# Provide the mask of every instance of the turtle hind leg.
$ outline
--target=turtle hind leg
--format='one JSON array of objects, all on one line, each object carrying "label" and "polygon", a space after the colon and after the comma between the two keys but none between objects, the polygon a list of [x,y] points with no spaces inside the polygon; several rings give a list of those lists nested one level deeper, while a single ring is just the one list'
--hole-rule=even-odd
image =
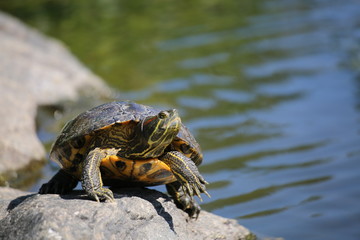
[{"label": "turtle hind leg", "polygon": [[47,183],[42,185],[38,192],[41,194],[64,194],[69,192],[75,188],[78,182],[78,180],[68,173],[61,169],[52,177],[52,179]]},{"label": "turtle hind leg", "polygon": [[201,208],[194,198],[186,193],[184,191],[181,184],[177,181],[166,185],[167,190],[170,195],[172,196],[177,207],[185,211],[191,218],[195,218],[197,219],[199,214],[201,210]]}]

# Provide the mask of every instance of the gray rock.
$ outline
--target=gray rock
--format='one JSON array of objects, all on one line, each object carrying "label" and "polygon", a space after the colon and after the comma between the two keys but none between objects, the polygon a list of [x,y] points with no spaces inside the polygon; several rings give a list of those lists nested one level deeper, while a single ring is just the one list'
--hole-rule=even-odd
[{"label": "gray rock", "polygon": [[9,177],[16,178],[19,170],[23,169],[29,165],[31,161],[38,164],[44,159],[45,153],[44,149],[36,134],[35,121],[38,106],[57,104],[61,101],[68,100],[77,100],[80,94],[92,94],[96,96],[109,96],[111,92],[104,82],[93,74],[71,55],[67,49],[59,42],[44,36],[36,30],[28,27],[9,15],[0,12],[0,126],[0,174],[0,185],[4,183]]},{"label": "gray rock", "polygon": [[169,197],[155,190],[143,189],[114,189],[116,201],[112,203],[99,203],[87,199],[82,191],[75,191],[68,195],[41,195],[33,193],[21,192],[5,188],[0,188],[0,214],[0,239],[88,239],[188,239],[253,239],[253,235],[245,228],[240,225],[234,220],[226,219],[204,211],[201,212],[197,220],[189,219],[186,213],[176,207]]}]

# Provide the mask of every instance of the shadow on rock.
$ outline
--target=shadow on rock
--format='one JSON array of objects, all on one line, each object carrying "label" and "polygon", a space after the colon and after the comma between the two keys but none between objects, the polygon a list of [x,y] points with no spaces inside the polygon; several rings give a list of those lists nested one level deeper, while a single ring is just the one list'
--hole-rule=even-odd
[{"label": "shadow on rock", "polygon": [[173,219],[170,213],[166,211],[166,210],[163,205],[159,200],[161,197],[163,202],[170,202],[172,201],[170,197],[158,191],[145,188],[111,188],[111,189],[115,194],[115,198],[116,196],[125,197],[123,196],[130,197],[137,197],[146,200],[152,204],[158,215],[164,219],[168,224],[170,229],[175,233],[176,233],[174,228]]},{"label": "shadow on rock", "polygon": [[19,205],[23,202],[30,197],[37,195],[35,192],[34,194],[30,194],[18,197],[11,201],[10,202],[7,208],[8,211],[10,211],[17,207]]}]

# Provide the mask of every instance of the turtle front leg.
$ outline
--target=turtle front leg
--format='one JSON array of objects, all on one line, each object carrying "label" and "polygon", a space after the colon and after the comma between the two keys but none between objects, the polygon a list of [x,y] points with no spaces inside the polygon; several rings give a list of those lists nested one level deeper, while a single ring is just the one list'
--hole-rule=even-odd
[{"label": "turtle front leg", "polygon": [[98,202],[103,200],[107,200],[113,203],[114,199],[113,194],[111,190],[106,188],[103,188],[103,184],[100,169],[101,160],[109,155],[116,155],[117,151],[113,149],[105,149],[95,148],[89,152],[83,164],[83,170],[81,180],[82,186],[84,190],[88,195],[91,198]]},{"label": "turtle front leg", "polygon": [[210,197],[206,190],[205,184],[207,183],[204,179],[199,172],[197,167],[192,160],[181,153],[177,151],[170,151],[165,154],[161,157],[159,159],[169,165],[178,182],[172,183],[167,185],[168,192],[174,197],[175,203],[190,214],[191,218],[194,214],[197,218],[198,213],[200,212],[200,208],[193,198],[194,195],[198,196],[202,200],[200,194],[203,193]]}]

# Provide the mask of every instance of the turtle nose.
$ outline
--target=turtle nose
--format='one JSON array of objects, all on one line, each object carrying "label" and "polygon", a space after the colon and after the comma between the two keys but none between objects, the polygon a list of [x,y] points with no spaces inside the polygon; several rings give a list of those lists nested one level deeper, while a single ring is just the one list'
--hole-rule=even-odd
[{"label": "turtle nose", "polygon": [[178,111],[175,109],[168,109],[170,110],[166,110],[168,111],[170,115],[174,116],[178,116]]}]

